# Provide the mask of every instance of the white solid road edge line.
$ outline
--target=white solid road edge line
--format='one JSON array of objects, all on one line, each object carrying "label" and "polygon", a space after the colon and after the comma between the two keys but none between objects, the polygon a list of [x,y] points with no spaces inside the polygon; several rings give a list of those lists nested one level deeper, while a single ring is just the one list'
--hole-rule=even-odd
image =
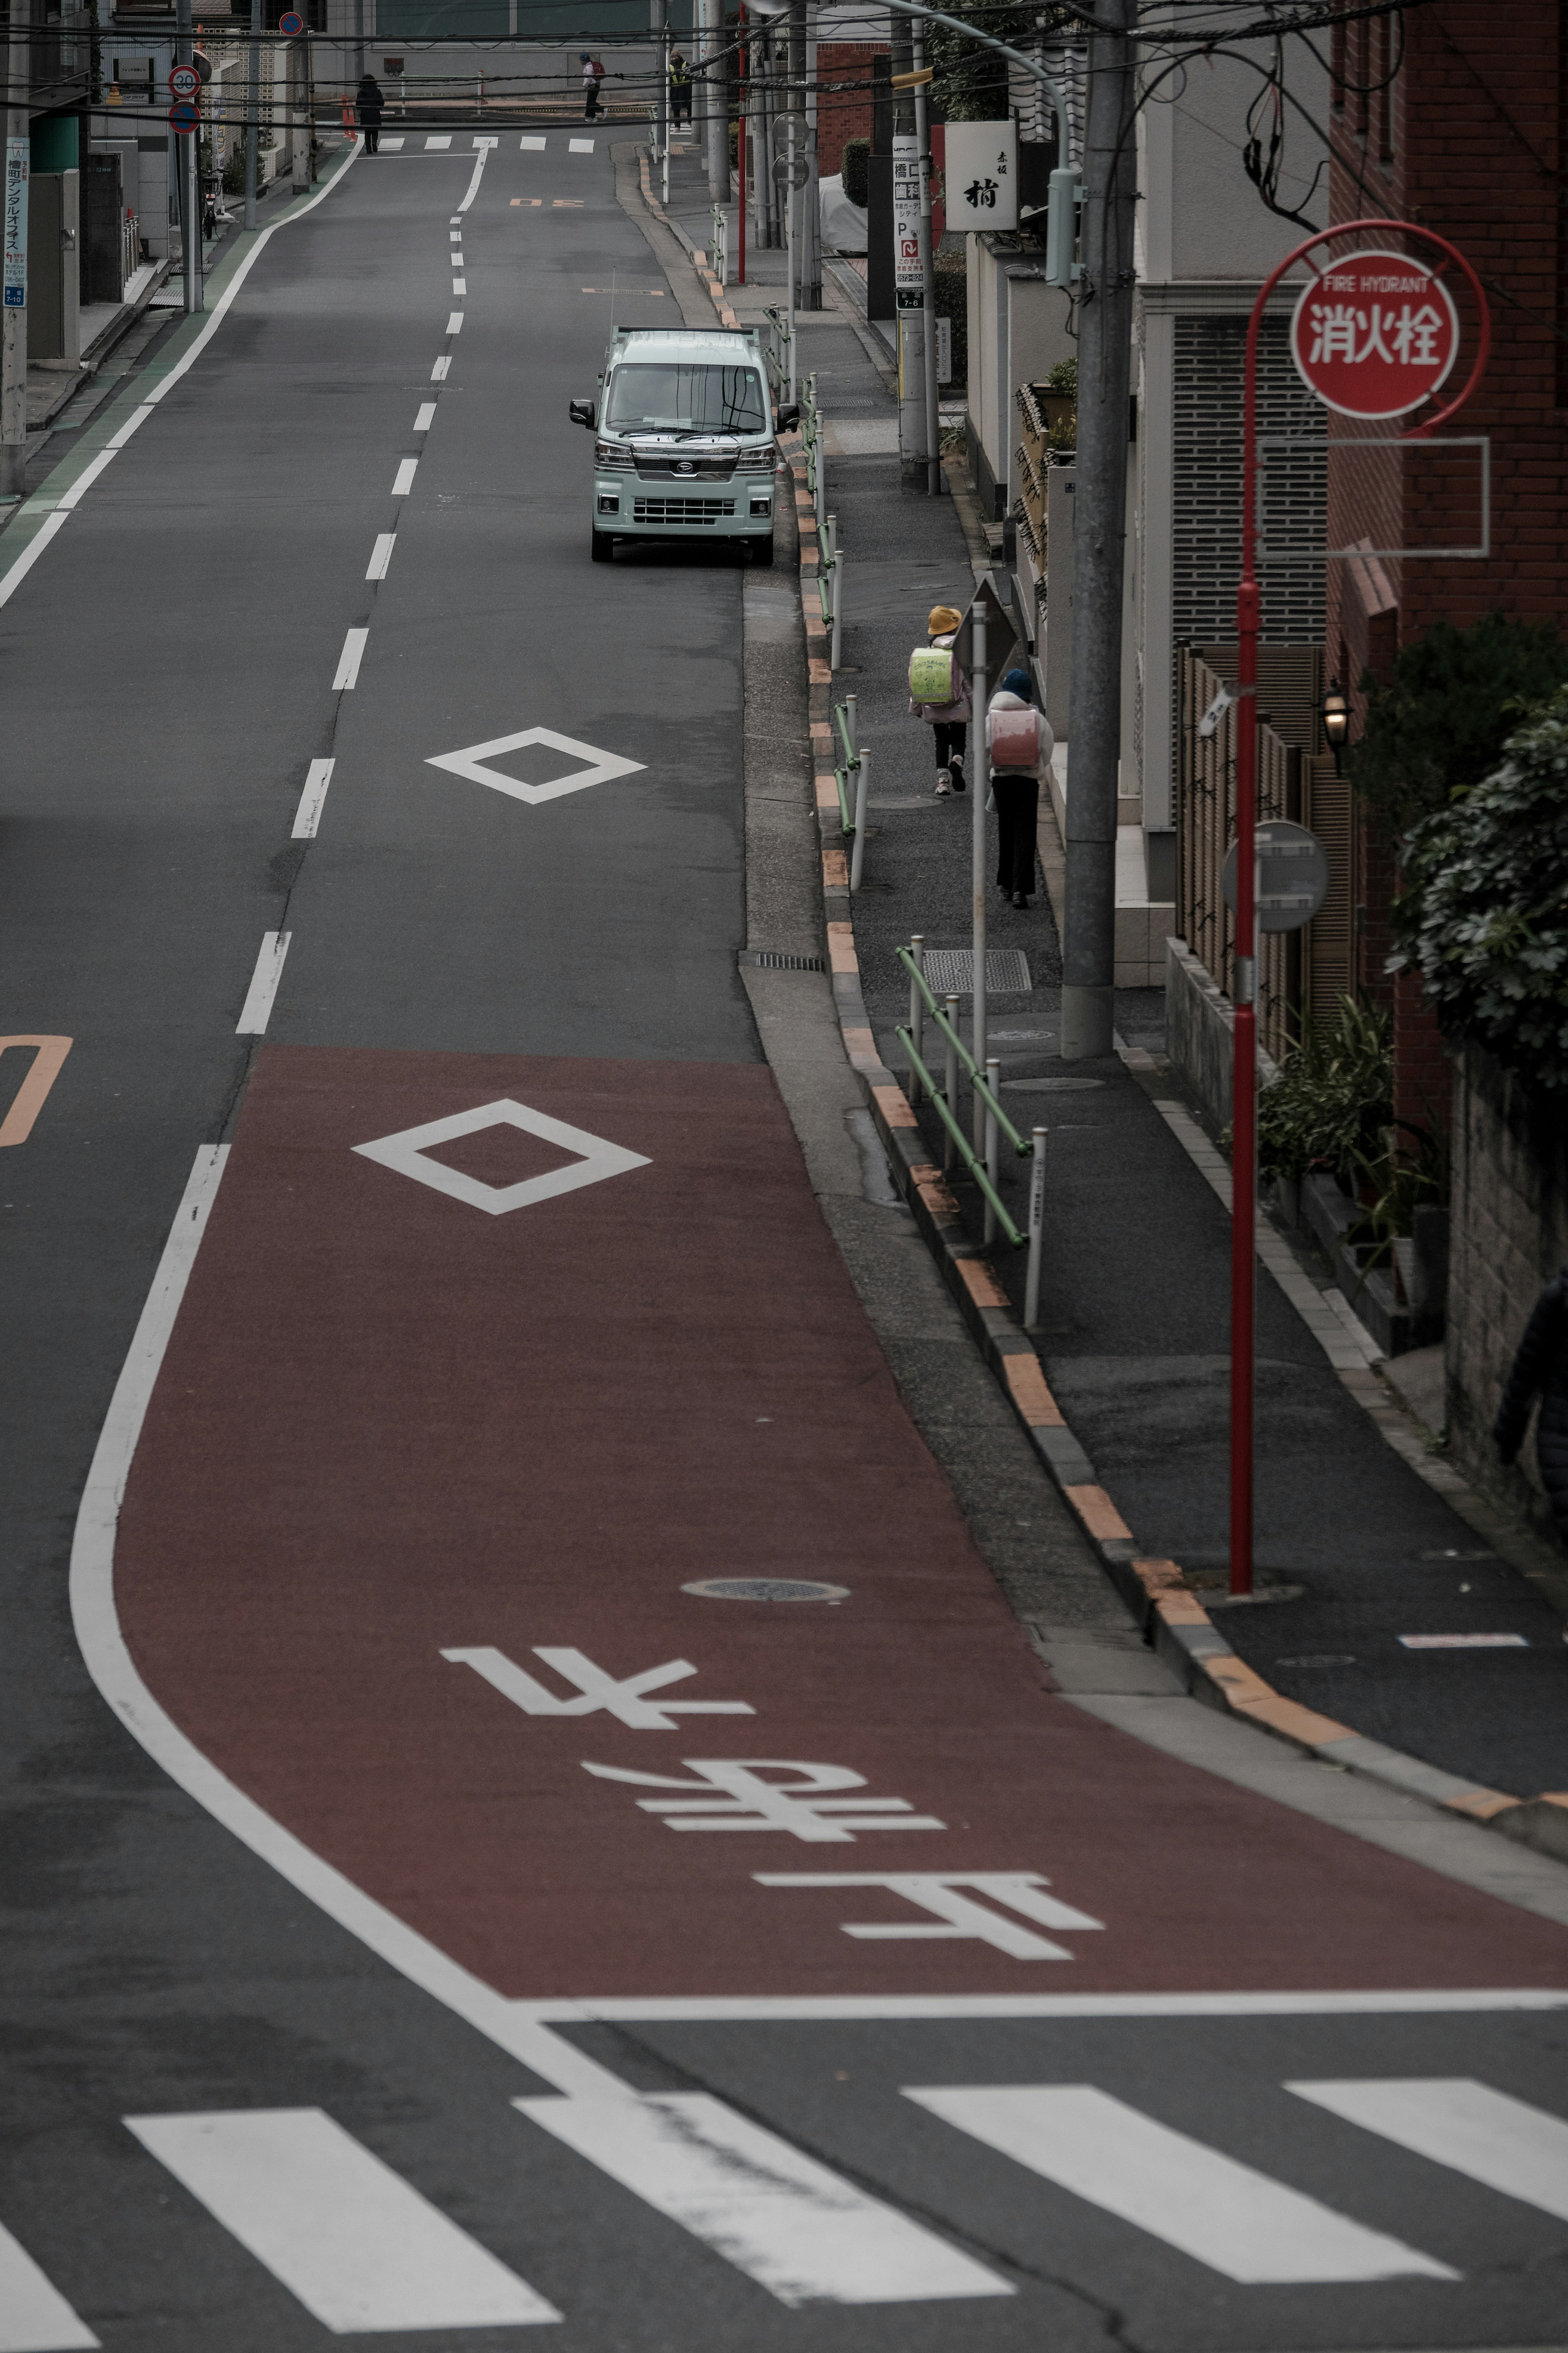
[{"label": "white solid road edge line", "polygon": [[26,548],[0,579],[0,607],[5,604],[68,518],[68,510],[60,505],[48,514]]},{"label": "white solid road edge line", "polygon": [[333,691],[350,690],[355,687],[363,653],[369,634],[368,628],[351,628],[346,634],[338,669],[333,680]]},{"label": "white solid road edge line", "polygon": [[265,933],[235,1034],[261,1036],[266,1031],[291,938],[290,933],[272,931]]},{"label": "white solid road edge line", "polygon": [[222,1774],[175,1725],[144,1684],[124,1641],[114,1595],[114,1557],[118,1519],[140,1433],[230,1149],[217,1145],[199,1150],[99,1438],[77,1517],[69,1573],[73,1625],[85,1665],[105,1704],[162,1770],[205,1811],[305,1897],[399,1973],[553,2087],[570,2096],[638,2098],[620,2078],[554,2035],[548,2025],[483,1984],[306,1847]]},{"label": "white solid road edge line", "polygon": [[291,831],[291,839],[311,839],[317,834],[328,788],[335,765],[333,757],[317,758],[310,762]]}]

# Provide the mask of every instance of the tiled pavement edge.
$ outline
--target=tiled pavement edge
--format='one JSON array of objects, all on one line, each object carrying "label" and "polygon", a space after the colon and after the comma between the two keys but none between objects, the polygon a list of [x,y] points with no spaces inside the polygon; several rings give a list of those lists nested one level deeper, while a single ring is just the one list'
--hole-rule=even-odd
[{"label": "tiled pavement edge", "polygon": [[[1146,1640],[1190,1694],[1285,1742],[1297,1751],[1496,1830],[1559,1860],[1568,1861],[1568,1792],[1547,1792],[1528,1800],[1452,1776],[1284,1696],[1237,1656],[1172,1560],[1144,1557],[1050,1392],[1038,1358],[982,1252],[970,1237],[950,1187],[930,1157],[899,1078],[881,1062],[863,997],[832,753],[831,684],[816,587],[818,558],[815,512],[801,456],[792,457],[800,549],[800,585],[807,648],[809,729],[816,775],[826,931],[833,991],[846,1052],[868,1100],[898,1186],[973,1338],[1026,1433]],[[1348,1327],[1319,1335],[1347,1371],[1371,1375]],[[1312,1318],[1333,1314],[1315,1291],[1310,1303],[1294,1295],[1310,1288],[1291,1258],[1286,1295]],[[702,265],[700,277],[721,324],[737,323],[716,278]],[[1179,1137],[1194,1158],[1214,1152],[1200,1132]],[[640,174],[645,203],[661,219],[643,157]],[[1190,1121],[1184,1106],[1161,1105],[1168,1124]]]}]

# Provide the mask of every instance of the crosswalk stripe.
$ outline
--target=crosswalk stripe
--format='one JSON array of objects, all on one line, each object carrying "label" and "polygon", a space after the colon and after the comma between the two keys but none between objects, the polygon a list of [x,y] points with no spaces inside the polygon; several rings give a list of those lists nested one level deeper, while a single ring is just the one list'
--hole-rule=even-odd
[{"label": "crosswalk stripe", "polygon": [[788,2306],[820,2301],[852,2305],[1012,2295],[1012,2286],[935,2234],[853,2187],[826,2168],[706,2094],[681,2094],[623,2099],[520,2098],[513,2103],[521,2112],[739,2268]]},{"label": "crosswalk stripe", "polygon": [[0,2224],[0,2353],[78,2353],[78,2348],[97,2348],[101,2341],[88,2328],[21,2244]]},{"label": "crosswalk stripe", "polygon": [[1469,2078],[1292,2082],[1286,2086],[1291,2093],[1416,2154],[1493,2189],[1568,2221],[1568,2122]]},{"label": "crosswalk stripe", "polygon": [[437,152],[450,149],[451,143],[451,134],[438,134],[426,137],[426,152]]},{"label": "crosswalk stripe", "polygon": [[1092,2086],[1026,2084],[906,2088],[906,2098],[1056,2184],[1162,2240],[1212,2269],[1243,2284],[1302,2284],[1376,2280],[1411,2274],[1447,2279],[1458,2277],[1451,2269],[1182,2134]]},{"label": "crosswalk stripe", "polygon": [[335,2333],[492,2327],[556,2321],[563,2316],[321,2109],[293,2109],[126,2117],[128,2128],[199,2202],[321,2323]]}]

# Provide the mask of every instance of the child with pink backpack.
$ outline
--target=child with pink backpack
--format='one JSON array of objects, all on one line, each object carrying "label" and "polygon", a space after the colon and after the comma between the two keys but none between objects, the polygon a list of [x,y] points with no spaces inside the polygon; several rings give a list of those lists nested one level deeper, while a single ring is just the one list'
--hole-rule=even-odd
[{"label": "child with pink backpack", "polygon": [[1054,733],[1036,703],[1034,684],[1027,671],[1018,667],[1007,671],[989,703],[985,722],[993,794],[998,818],[999,842],[998,885],[1015,908],[1026,909],[1036,886],[1039,784],[1054,751]]}]

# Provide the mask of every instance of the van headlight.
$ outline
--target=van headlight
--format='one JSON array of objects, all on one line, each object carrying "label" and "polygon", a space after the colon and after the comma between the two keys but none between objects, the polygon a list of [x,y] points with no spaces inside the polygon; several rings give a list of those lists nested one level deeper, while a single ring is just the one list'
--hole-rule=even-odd
[{"label": "van headlight", "polygon": [[634,453],[618,443],[596,439],[595,453],[595,467],[601,470],[631,470],[635,463]]},{"label": "van headlight", "polygon": [[736,459],[736,471],[773,473],[774,467],[774,450],[770,445],[763,448],[740,450]]}]

